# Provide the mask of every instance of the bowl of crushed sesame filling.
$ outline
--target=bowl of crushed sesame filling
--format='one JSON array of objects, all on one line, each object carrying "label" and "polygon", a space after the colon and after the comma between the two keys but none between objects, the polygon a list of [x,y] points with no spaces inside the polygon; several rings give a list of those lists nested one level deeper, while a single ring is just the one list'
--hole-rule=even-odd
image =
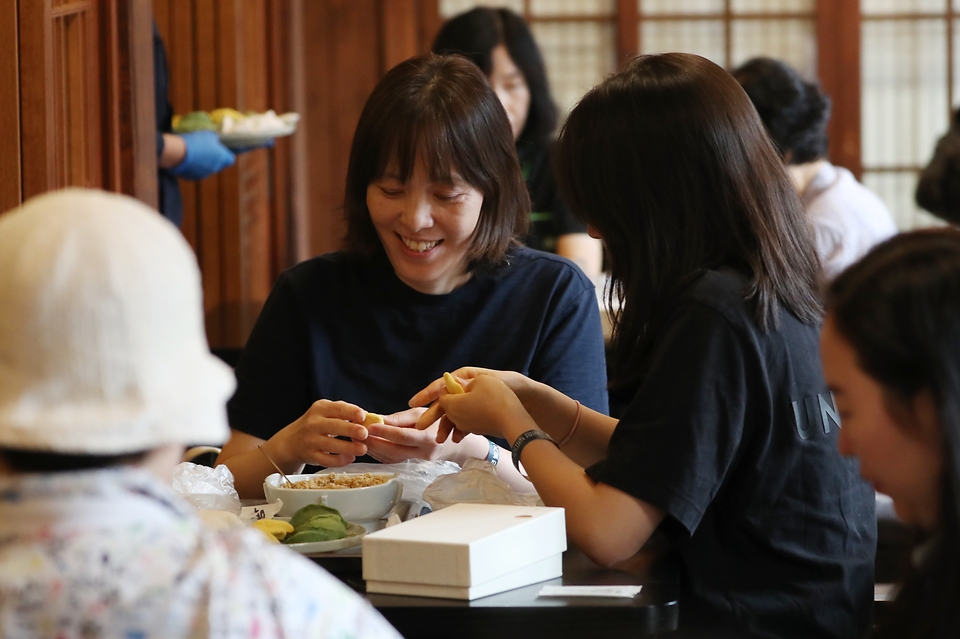
[{"label": "bowl of crushed sesame filling", "polygon": [[376,520],[386,515],[401,500],[402,486],[396,473],[340,473],[329,469],[315,474],[289,475],[290,484],[278,473],[270,475],[264,480],[264,492],[268,501],[282,500],[283,505],[277,516],[289,516],[307,504],[323,504],[337,509],[347,521],[360,523]]}]

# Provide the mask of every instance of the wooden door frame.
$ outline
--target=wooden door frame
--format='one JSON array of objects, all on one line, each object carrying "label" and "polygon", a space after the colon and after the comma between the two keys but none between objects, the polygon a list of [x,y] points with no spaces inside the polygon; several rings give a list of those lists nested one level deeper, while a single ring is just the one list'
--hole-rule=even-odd
[{"label": "wooden door frame", "polygon": [[23,198],[22,185],[20,90],[18,8],[18,0],[0,0],[0,159],[0,214],[19,205]]},{"label": "wooden door frame", "polygon": [[828,130],[829,140],[829,158],[835,164],[846,167],[860,180],[863,172],[861,137],[861,79],[860,66],[861,44],[861,16],[859,0],[817,0],[817,43],[818,75],[821,86],[832,99],[832,111]]}]

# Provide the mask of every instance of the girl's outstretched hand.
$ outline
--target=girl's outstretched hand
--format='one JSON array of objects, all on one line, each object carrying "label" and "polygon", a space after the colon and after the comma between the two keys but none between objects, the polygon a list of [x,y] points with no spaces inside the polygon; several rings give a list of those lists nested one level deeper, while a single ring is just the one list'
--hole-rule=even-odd
[{"label": "girl's outstretched hand", "polygon": [[[425,429],[430,427],[435,421],[440,420],[440,425],[437,436],[437,442],[444,441],[453,429],[450,420],[444,418],[444,411],[441,404],[436,401],[440,396],[447,394],[446,385],[443,378],[439,378],[417,393],[408,404],[413,407],[426,405],[434,402],[419,420],[417,425],[417,429]],[[452,376],[468,391],[471,381],[480,376],[493,377],[503,382],[523,404],[535,393],[535,383],[520,373],[475,367],[464,367],[452,372]],[[453,430],[453,441],[459,441],[464,433]]]},{"label": "girl's outstretched hand", "polygon": [[[442,387],[438,392],[438,400],[420,417],[417,428],[427,428],[436,421],[436,415],[442,416],[438,437],[438,441],[453,429],[455,433],[454,440],[462,437],[461,433],[473,433],[510,439],[521,432],[536,427],[514,390],[498,375],[481,372],[468,381],[455,374],[464,384],[466,392],[462,394],[450,394]],[[525,379],[521,375],[514,373],[510,375]]]}]

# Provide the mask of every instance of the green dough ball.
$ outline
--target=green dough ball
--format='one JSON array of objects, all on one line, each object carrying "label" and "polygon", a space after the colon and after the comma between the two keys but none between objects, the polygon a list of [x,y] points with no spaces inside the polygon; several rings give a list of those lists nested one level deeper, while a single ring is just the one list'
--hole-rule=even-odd
[{"label": "green dough ball", "polygon": [[177,128],[177,132],[186,133],[201,130],[216,130],[217,128],[207,112],[203,111],[194,111],[182,117],[179,122]]},{"label": "green dough ball", "polygon": [[336,538],[341,538],[346,536],[347,526],[344,524],[339,516],[331,515],[320,515],[309,520],[294,530],[297,532],[315,530],[328,530],[333,532],[338,535]]},{"label": "green dough ball", "polygon": [[331,507],[320,504],[312,504],[303,507],[296,511],[291,518],[289,523],[296,529],[311,519],[318,516],[325,515],[335,515],[343,524],[344,528],[349,524],[341,517],[339,511]]},{"label": "green dough ball", "polygon": [[[282,542],[287,544],[296,543],[308,543],[337,540],[346,537],[346,530],[337,526],[331,527],[319,527],[299,530],[292,535],[285,538]],[[328,520],[331,518],[323,518]]]}]

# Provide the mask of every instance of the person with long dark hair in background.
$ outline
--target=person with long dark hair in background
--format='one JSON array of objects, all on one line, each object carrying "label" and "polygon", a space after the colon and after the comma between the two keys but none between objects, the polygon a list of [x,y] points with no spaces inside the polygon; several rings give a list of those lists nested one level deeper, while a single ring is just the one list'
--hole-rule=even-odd
[{"label": "person with long dark hair in background", "polygon": [[826,386],[819,357],[820,266],[797,194],[747,95],[726,71],[700,56],[675,53],[639,57],[587,94],[570,115],[558,142],[557,167],[568,205],[605,244],[610,259],[613,295],[623,303],[615,318],[612,347],[612,385],[633,395],[619,421],[587,409],[554,389],[514,373],[468,368],[453,372],[467,383],[466,394],[451,395],[438,380],[412,398],[412,406],[438,400],[420,419],[423,427],[441,415],[461,433],[482,433],[506,438],[517,468],[522,465],[546,505],[564,507],[569,539],[597,563],[610,566],[635,554],[657,529],[672,541],[681,560],[680,630],[734,637],[856,637],[866,630],[871,616],[876,528],[873,491],[835,447],[839,421]]},{"label": "person with long dark hair in background", "polygon": [[523,241],[533,248],[556,253],[573,261],[591,278],[599,276],[602,265],[602,245],[587,234],[585,226],[573,217],[564,204],[556,183],[551,158],[554,130],[557,124],[557,109],[550,93],[546,70],[540,51],[528,26],[521,17],[509,9],[478,7],[449,19],[442,27],[433,44],[433,52],[440,54],[458,54],[468,58],[482,70],[504,107],[510,121],[518,155],[532,202],[531,225]]},{"label": "person with long dark hair in background", "polygon": [[838,277],[827,292],[827,314],[822,337],[823,367],[844,424],[838,442],[842,453],[859,457],[860,473],[880,490],[892,496],[895,511],[903,520],[929,532],[928,540],[915,555],[917,562],[901,590],[885,623],[871,636],[898,639],[960,637],[960,405],[960,231],[953,229],[930,229],[903,234],[880,245]]}]

